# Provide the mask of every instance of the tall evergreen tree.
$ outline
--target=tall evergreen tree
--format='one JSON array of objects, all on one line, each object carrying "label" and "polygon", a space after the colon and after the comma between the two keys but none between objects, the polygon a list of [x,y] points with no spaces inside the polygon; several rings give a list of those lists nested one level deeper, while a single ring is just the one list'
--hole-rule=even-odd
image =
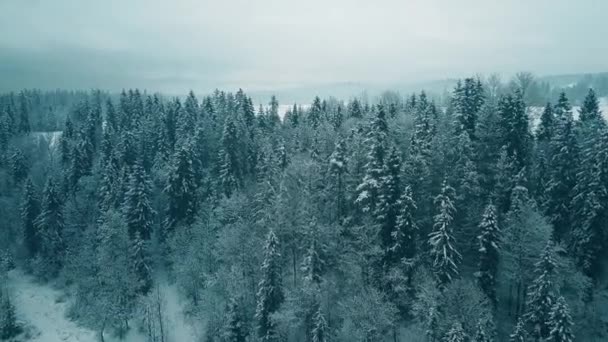
[{"label": "tall evergreen tree", "polygon": [[242,181],[240,163],[238,153],[239,146],[237,129],[232,117],[227,117],[224,125],[224,129],[221,142],[222,148],[220,155],[220,181],[225,195],[229,197],[233,192],[239,188]]},{"label": "tall evergreen tree", "polygon": [[498,224],[498,219],[495,207],[490,203],[486,208],[479,226],[480,231],[479,240],[479,271],[477,275],[480,286],[491,301],[496,305],[496,278],[499,260],[500,230]]},{"label": "tall evergreen tree", "polygon": [[574,129],[574,123],[570,105],[564,93],[561,93],[558,103],[555,108],[555,112],[557,117],[557,122],[554,139],[551,142],[551,149],[552,153],[549,165],[549,179],[546,192],[545,212],[554,228],[554,238],[558,243],[571,234],[571,224],[572,220],[571,203],[575,184],[576,168],[578,161],[578,149]]},{"label": "tall evergreen tree", "polygon": [[465,342],[469,339],[466,333],[463,328],[462,324],[458,322],[453,324],[446,334],[446,335],[443,340],[445,342]]},{"label": "tall evergreen tree", "polygon": [[461,257],[460,253],[456,249],[454,240],[452,223],[456,210],[453,203],[454,193],[454,189],[444,182],[441,192],[434,200],[438,211],[434,218],[433,232],[429,233],[429,243],[431,247],[430,253],[433,261],[433,265],[435,276],[437,277],[438,285],[442,288],[452,281],[453,278],[459,274],[458,267]]},{"label": "tall evergreen tree", "polygon": [[362,182],[358,185],[356,190],[358,194],[356,198],[355,203],[359,205],[363,212],[368,212],[372,214],[375,212],[382,180],[385,170],[384,165],[384,161],[386,153],[386,137],[388,130],[384,109],[380,105],[376,112],[376,116],[373,120],[366,140],[369,147],[369,151],[367,155],[367,162],[365,165],[365,174]]},{"label": "tall evergreen tree", "polygon": [[564,298],[560,296],[552,308],[549,317],[549,325],[550,329],[548,341],[553,342],[570,342],[574,341],[574,337],[572,330],[573,323],[570,314],[568,306]]},{"label": "tall evergreen tree", "polygon": [[30,179],[27,179],[24,187],[22,203],[21,204],[21,215],[23,234],[23,243],[27,251],[29,257],[35,257],[39,251],[41,242],[40,239],[41,238],[37,231],[36,224],[36,220],[40,212],[40,203],[37,192],[34,185]]},{"label": "tall evergreen tree", "polygon": [[29,107],[28,98],[23,90],[19,95],[19,121],[18,132],[21,134],[28,134],[31,130],[29,119]]},{"label": "tall evergreen tree", "polygon": [[142,165],[141,160],[132,167],[129,177],[129,181],[123,204],[123,210],[127,224],[130,238],[134,239],[137,233],[142,240],[149,240],[151,236],[155,212],[151,204],[151,183],[147,174]]},{"label": "tall evergreen tree", "polygon": [[553,243],[549,242],[544,249],[539,260],[535,266],[535,272],[536,278],[533,282],[528,291],[529,292],[527,305],[527,311],[525,317],[528,322],[532,325],[534,336],[538,339],[542,338],[544,339],[548,337],[550,329],[548,324],[551,310],[556,300],[554,278],[557,266],[555,260]]},{"label": "tall evergreen tree", "polygon": [[393,147],[390,152],[383,167],[383,176],[379,185],[378,198],[378,203],[374,215],[380,227],[379,235],[380,245],[384,253],[384,262],[389,263],[399,260],[389,260],[391,254],[390,250],[393,246],[393,241],[392,234],[395,229],[398,215],[400,210],[399,201],[402,192],[401,187],[401,160],[395,147]]},{"label": "tall evergreen tree", "polygon": [[271,229],[267,237],[264,252],[264,260],[261,268],[262,272],[262,278],[258,286],[256,317],[258,321],[257,326],[258,336],[265,341],[272,341],[274,336],[276,335],[275,324],[272,320],[271,315],[276,312],[284,301],[284,295],[282,282],[280,253],[279,248],[279,242],[274,232]]},{"label": "tall evergreen tree", "polygon": [[322,310],[319,304],[317,309],[313,316],[313,325],[311,342],[329,342],[328,334],[329,332],[327,323],[322,311]]},{"label": "tall evergreen tree", "polygon": [[520,318],[517,323],[513,332],[509,337],[509,342],[527,342],[528,340],[528,335],[525,326],[524,321]]},{"label": "tall evergreen tree", "polygon": [[193,163],[193,155],[189,145],[182,145],[175,153],[172,162],[168,180],[164,190],[168,197],[168,202],[166,212],[166,218],[165,227],[171,230],[178,224],[190,224],[194,221],[197,210],[197,188],[196,175]]},{"label": "tall evergreen tree", "polygon": [[225,324],[223,332],[223,341],[228,342],[246,342],[248,334],[244,325],[244,323],[241,310],[237,300],[235,298],[231,298],[226,311]]},{"label": "tall evergreen tree", "polygon": [[413,197],[411,187],[407,185],[397,204],[399,211],[394,229],[391,233],[391,241],[390,252],[392,260],[403,261],[407,264],[412,264],[417,254],[418,226],[414,218],[417,207]]},{"label": "tall evergreen tree", "polygon": [[503,144],[506,148],[508,157],[514,157],[517,162],[517,170],[528,164],[528,160],[531,150],[531,137],[529,127],[529,120],[526,111],[526,106],[524,102],[522,93],[517,89],[513,94],[509,94],[502,97],[498,103],[500,119],[500,126]]},{"label": "tall evergreen tree", "polygon": [[456,121],[457,133],[458,135],[462,130],[466,130],[471,137],[471,139],[476,139],[475,128],[476,130],[478,114],[484,102],[484,91],[480,79],[466,78],[463,84],[460,80],[454,90],[452,100],[454,105],[457,122]]},{"label": "tall evergreen tree", "polygon": [[36,227],[42,241],[40,252],[44,263],[47,268],[44,270],[49,276],[53,277],[62,265],[65,243],[63,239],[64,218],[63,215],[63,202],[60,195],[59,190],[53,179],[49,178],[46,183],[43,193],[40,214],[36,220]]}]

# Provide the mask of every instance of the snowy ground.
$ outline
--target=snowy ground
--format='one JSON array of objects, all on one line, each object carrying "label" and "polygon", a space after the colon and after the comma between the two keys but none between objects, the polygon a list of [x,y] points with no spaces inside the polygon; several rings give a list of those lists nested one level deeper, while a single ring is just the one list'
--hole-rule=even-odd
[{"label": "snowy ground", "polygon": [[[48,285],[39,284],[31,277],[18,270],[14,270],[9,273],[8,283],[13,296],[19,322],[26,324],[26,333],[18,340],[37,342],[96,342],[100,340],[97,333],[89,329],[82,327],[65,317],[68,304],[62,300],[66,296],[60,291],[55,289]],[[168,337],[167,342],[181,342],[196,341],[197,332],[191,324],[187,323],[182,312],[182,304],[176,286],[169,286],[166,281],[161,281],[161,288],[165,298],[165,314],[167,322]],[[132,329],[123,341],[132,342],[146,342],[145,337]],[[111,337],[105,336],[105,342],[115,342]]]}]

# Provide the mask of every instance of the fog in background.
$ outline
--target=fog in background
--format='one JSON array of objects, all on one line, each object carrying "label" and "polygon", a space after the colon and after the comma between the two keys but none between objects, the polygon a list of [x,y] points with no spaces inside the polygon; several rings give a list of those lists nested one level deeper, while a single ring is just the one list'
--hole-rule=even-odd
[{"label": "fog in background", "polygon": [[28,88],[98,88],[114,91],[131,86],[169,93],[183,93],[189,89],[205,93],[217,87],[231,89],[241,87],[250,92],[259,92],[343,86],[349,89],[407,84],[496,72],[508,75],[521,70],[528,70],[540,75],[606,71],[608,45],[603,43],[608,35],[608,25],[603,25],[608,8],[608,2],[600,0],[483,1],[479,0],[449,1],[432,0],[366,1],[341,0],[273,1],[130,0],[85,1],[67,0],[1,0],[0,8],[0,91]]}]

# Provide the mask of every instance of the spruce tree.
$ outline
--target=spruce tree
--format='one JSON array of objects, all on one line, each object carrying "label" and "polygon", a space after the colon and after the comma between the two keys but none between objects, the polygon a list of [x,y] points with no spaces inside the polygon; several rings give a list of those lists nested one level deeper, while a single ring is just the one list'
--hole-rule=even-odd
[{"label": "spruce tree", "polygon": [[477,274],[479,285],[491,301],[496,305],[496,278],[499,260],[500,232],[498,224],[498,219],[495,207],[490,203],[486,208],[479,226],[480,234],[478,237],[479,243],[479,271]]},{"label": "spruce tree", "polygon": [[329,174],[331,178],[330,185],[333,189],[333,197],[335,201],[337,218],[342,218],[345,213],[346,190],[345,177],[347,172],[348,160],[344,138],[339,137],[336,142],[334,150],[330,156],[329,161]]},{"label": "spruce tree", "polygon": [[328,326],[322,311],[322,310],[319,304],[317,309],[313,316],[313,325],[311,342],[328,342],[329,340],[328,335],[329,331],[328,330]]},{"label": "spruce tree", "polygon": [[220,154],[220,180],[224,194],[228,197],[239,188],[242,181],[240,163],[238,153],[239,146],[237,129],[232,117],[227,117],[225,123],[221,143],[222,148]]},{"label": "spruce tree", "polygon": [[608,219],[608,134],[605,121],[601,116],[598,102],[593,91],[590,91],[585,100],[580,112],[580,120],[577,124],[576,134],[579,147],[580,162],[577,168],[571,203],[572,221],[572,236],[571,243],[579,264],[588,275],[593,276],[597,274],[599,252],[605,244],[604,222]]},{"label": "spruce tree", "polygon": [[476,342],[490,342],[492,341],[490,337],[486,332],[484,326],[480,321],[477,326],[476,332],[473,341]]},{"label": "spruce tree", "polygon": [[528,340],[528,335],[525,326],[524,321],[520,318],[517,323],[513,332],[509,337],[509,342],[527,342]]},{"label": "spruce tree", "polygon": [[274,232],[271,229],[266,239],[264,251],[264,260],[261,268],[262,274],[262,278],[258,286],[258,291],[257,295],[258,299],[255,317],[258,321],[257,326],[258,336],[265,341],[271,341],[276,334],[275,324],[272,320],[271,315],[276,312],[284,301],[284,295],[282,282],[280,253],[279,248],[279,242]]},{"label": "spruce tree", "polygon": [[591,87],[587,94],[579,111],[579,119],[581,122],[585,122],[589,121],[594,122],[598,122],[598,121],[603,123],[603,120],[599,106],[599,102],[596,95],[595,91]]},{"label": "spruce tree", "polygon": [[386,153],[386,137],[388,129],[386,121],[384,109],[379,105],[376,112],[376,116],[372,121],[371,126],[366,141],[369,147],[369,151],[367,155],[367,162],[365,165],[365,174],[363,180],[356,188],[357,194],[355,202],[360,207],[363,212],[367,212],[374,214],[378,200],[379,192],[382,179],[385,175],[384,161]]},{"label": "spruce tree", "polygon": [[29,119],[29,109],[28,98],[23,90],[19,95],[19,121],[18,132],[21,134],[28,134],[31,130]]},{"label": "spruce tree", "polygon": [[401,187],[401,160],[396,148],[393,147],[390,152],[383,168],[383,176],[379,185],[378,198],[378,203],[374,214],[377,222],[380,226],[379,237],[379,241],[384,254],[384,263],[391,263],[400,260],[389,260],[391,255],[390,249],[394,246],[392,234],[395,230],[398,215],[400,210],[399,201],[402,192]]},{"label": "spruce tree", "polygon": [[63,203],[58,189],[53,178],[49,178],[46,183],[43,193],[41,204],[41,211],[36,220],[36,225],[37,231],[41,238],[41,257],[47,268],[44,270],[50,277],[54,276],[61,266],[64,252],[63,230],[64,226],[63,207]]},{"label": "spruce tree", "polygon": [[564,298],[560,296],[552,308],[549,317],[549,336],[547,341],[552,342],[570,342],[574,341],[574,337],[572,330],[573,323],[570,314],[568,306]]},{"label": "spruce tree", "polygon": [[456,249],[454,240],[452,223],[456,210],[453,203],[454,193],[454,189],[444,181],[441,192],[434,200],[439,212],[435,216],[433,230],[429,235],[429,243],[431,247],[430,254],[432,258],[434,272],[440,288],[444,287],[451,282],[454,277],[458,275],[458,264],[460,263],[461,255]]},{"label": "spruce tree", "polygon": [[[391,234],[390,259],[402,262],[412,267],[417,255],[418,226],[415,220],[415,216],[417,207],[413,197],[411,187],[407,185],[401,196],[397,203],[399,210],[395,226]],[[413,275],[410,268],[409,276]]]},{"label": "spruce tree", "polygon": [[223,331],[223,341],[228,342],[245,342],[248,336],[242,315],[240,307],[236,298],[231,298],[228,305],[226,312],[225,323]]},{"label": "spruce tree", "polygon": [[466,78],[463,83],[459,80],[455,89],[454,89],[452,101],[455,109],[457,133],[458,135],[462,130],[466,130],[473,140],[476,139],[475,128],[476,130],[478,114],[484,102],[484,91],[480,79]]},{"label": "spruce tree", "polygon": [[554,239],[559,242],[568,237],[571,232],[572,213],[570,204],[572,200],[573,191],[576,181],[576,169],[578,161],[578,149],[574,129],[574,123],[569,103],[564,93],[561,93],[558,103],[555,108],[555,112],[557,117],[557,121],[554,139],[551,142],[551,158],[549,162],[549,179],[545,196],[547,201],[544,204],[545,212],[554,228]]},{"label": "spruce tree", "polygon": [[453,324],[446,334],[443,340],[445,342],[464,342],[468,341],[468,337],[466,333],[463,328],[462,324],[459,322]]},{"label": "spruce tree", "polygon": [[10,166],[13,179],[16,184],[20,184],[28,175],[30,166],[27,158],[23,152],[19,149],[15,149],[10,157]]},{"label": "spruce tree", "polygon": [[500,127],[502,139],[502,143],[506,148],[508,157],[514,157],[517,163],[517,170],[527,165],[531,150],[531,137],[529,129],[529,120],[526,111],[526,106],[524,102],[522,93],[517,89],[513,94],[509,94],[502,97],[498,104],[500,119]]},{"label": "spruce tree", "polygon": [[135,164],[130,173],[128,187],[125,196],[123,206],[123,212],[128,226],[129,236],[133,240],[137,233],[142,240],[149,240],[151,236],[155,212],[151,204],[151,197],[152,187],[148,176],[142,165],[141,160]]},{"label": "spruce tree", "polygon": [[556,299],[555,290],[554,278],[557,266],[555,260],[553,242],[548,242],[535,266],[535,272],[536,278],[528,290],[527,311],[525,315],[526,320],[533,326],[533,333],[536,338],[547,338],[550,330],[549,324],[549,316]]},{"label": "spruce tree", "polygon": [[27,179],[24,187],[23,198],[21,204],[21,215],[23,234],[23,243],[30,258],[35,257],[39,251],[41,242],[41,238],[37,231],[36,224],[36,220],[40,212],[40,202],[37,191],[31,179]]},{"label": "spruce tree", "polygon": [[168,197],[168,202],[166,212],[166,218],[165,227],[171,230],[178,224],[190,224],[194,221],[197,210],[197,197],[196,174],[193,165],[193,155],[189,145],[182,145],[175,153],[172,162],[168,181],[164,190]]},{"label": "spruce tree", "polygon": [[536,130],[536,138],[538,142],[547,142],[552,140],[554,134],[555,124],[555,119],[551,103],[547,103],[541,115],[539,124]]},{"label": "spruce tree", "polygon": [[8,293],[4,293],[3,296],[0,292],[0,340],[8,340],[15,336],[19,334],[21,330],[17,323],[15,311],[15,307],[11,301]]}]

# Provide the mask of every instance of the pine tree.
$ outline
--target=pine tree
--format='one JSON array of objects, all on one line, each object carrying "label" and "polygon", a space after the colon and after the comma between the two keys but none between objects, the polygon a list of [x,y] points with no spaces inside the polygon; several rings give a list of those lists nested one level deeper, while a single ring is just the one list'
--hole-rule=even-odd
[{"label": "pine tree", "polygon": [[227,308],[225,320],[224,319],[225,324],[223,332],[223,341],[228,342],[245,342],[248,335],[244,323],[240,307],[239,308],[238,302],[235,298],[231,298]]},{"label": "pine tree", "polygon": [[479,322],[477,326],[477,328],[475,336],[473,341],[476,342],[491,342],[491,338],[488,336],[482,323],[483,322]]},{"label": "pine tree", "polygon": [[455,243],[453,235],[452,221],[456,210],[453,204],[454,189],[444,182],[441,193],[435,197],[434,203],[438,208],[438,213],[434,218],[433,232],[429,233],[429,243],[431,247],[430,253],[433,260],[433,268],[438,281],[438,285],[442,288],[449,283],[454,277],[458,275],[458,267],[461,257],[460,253],[455,248]]},{"label": "pine tree", "polygon": [[40,203],[37,192],[31,179],[27,179],[24,187],[22,203],[21,204],[21,215],[23,234],[23,243],[27,251],[29,257],[35,257],[39,251],[41,242],[36,226],[36,220],[40,212]]},{"label": "pine tree", "polygon": [[546,246],[541,255],[540,259],[535,266],[535,272],[536,278],[528,290],[527,311],[525,315],[526,320],[534,327],[534,335],[538,338],[547,338],[549,333],[549,316],[556,299],[555,292],[554,277],[557,265],[555,261],[553,244],[550,241]]},{"label": "pine tree", "polygon": [[262,279],[259,283],[259,287],[257,295],[258,299],[255,318],[258,320],[257,328],[259,337],[265,340],[271,340],[275,333],[275,325],[270,316],[277,311],[284,300],[284,296],[282,282],[280,259],[279,242],[274,232],[271,229],[267,237],[264,252],[264,260],[261,268],[262,272]]},{"label": "pine tree", "polygon": [[540,118],[540,122],[536,131],[536,137],[537,141],[542,142],[547,142],[552,140],[553,138],[555,126],[555,119],[551,103],[547,103]]},{"label": "pine tree", "polygon": [[11,154],[10,159],[10,166],[13,179],[16,184],[20,184],[28,175],[30,166],[27,158],[23,152],[19,149],[15,149],[13,153]]},{"label": "pine tree", "polygon": [[329,342],[328,333],[328,326],[322,311],[322,310],[319,304],[318,307],[313,317],[313,325],[311,342]]},{"label": "pine tree", "polygon": [[476,139],[475,130],[477,123],[478,114],[484,102],[484,91],[480,79],[466,78],[463,83],[459,80],[453,94],[453,100],[457,122],[457,135],[463,130],[466,130],[473,140]]},{"label": "pine tree", "polygon": [[551,142],[551,148],[552,154],[549,163],[549,179],[546,192],[545,212],[554,228],[554,238],[558,243],[571,234],[571,226],[572,214],[570,205],[572,200],[573,191],[576,181],[576,168],[578,161],[578,149],[574,129],[574,123],[569,103],[564,93],[562,93],[556,106],[555,111],[557,118],[557,123],[555,133],[555,137]]},{"label": "pine tree", "polygon": [[528,335],[526,331],[524,321],[520,318],[517,323],[514,331],[509,337],[509,342],[526,342],[528,339]]},{"label": "pine tree", "polygon": [[380,226],[380,230],[379,234],[381,247],[384,252],[384,263],[390,263],[400,260],[389,260],[391,254],[390,250],[393,246],[393,242],[392,234],[395,230],[398,215],[400,209],[399,204],[399,200],[401,196],[401,160],[396,149],[393,146],[387,159],[384,166],[383,175],[378,191],[378,203],[375,213],[376,220]]},{"label": "pine tree", "polygon": [[105,126],[106,130],[109,129],[114,132],[117,132],[119,128],[118,125],[118,120],[116,110],[111,99],[107,99],[106,104]]},{"label": "pine tree", "polygon": [[355,201],[360,207],[363,212],[368,212],[372,214],[375,212],[382,180],[385,171],[384,164],[386,144],[386,137],[388,129],[384,111],[382,107],[378,106],[375,117],[372,122],[366,141],[369,147],[369,151],[367,155],[367,162],[365,166],[365,174],[362,182],[358,185],[356,190],[358,194]]},{"label": "pine tree", "polygon": [[599,102],[596,95],[594,89],[590,88],[587,94],[579,111],[579,120],[582,122],[592,121],[593,122],[603,122],[603,120],[599,106]]},{"label": "pine tree", "polygon": [[25,92],[21,91],[19,95],[19,121],[18,132],[22,134],[27,134],[31,131],[29,119],[29,111],[28,100],[26,96]]},{"label": "pine tree", "polygon": [[308,114],[307,120],[311,126],[315,129],[319,126],[321,119],[322,111],[320,98],[318,96],[314,98],[314,99]]},{"label": "pine tree", "polygon": [[220,182],[221,182],[224,194],[228,197],[241,186],[241,170],[238,155],[239,146],[237,129],[232,117],[228,117],[224,125],[224,129],[221,142],[222,148],[220,155]]},{"label": "pine tree", "polygon": [[418,226],[414,219],[417,207],[412,194],[412,189],[410,186],[406,186],[398,202],[400,209],[395,228],[391,234],[392,243],[391,250],[395,259],[400,260],[405,260],[409,262],[416,256],[417,250],[416,242],[418,238]]},{"label": "pine tree", "polygon": [[137,233],[142,240],[149,240],[151,236],[155,212],[151,205],[151,183],[147,174],[142,165],[141,160],[132,167],[129,177],[129,181],[123,204],[123,212],[128,226],[129,236],[133,240]]},{"label": "pine tree", "polygon": [[13,304],[10,300],[8,293],[2,295],[0,292],[0,340],[8,340],[13,337],[19,334],[21,330],[18,324],[16,319],[15,308]]},{"label": "pine tree", "polygon": [[189,145],[182,145],[174,154],[167,184],[164,190],[168,197],[165,227],[171,230],[177,225],[182,223],[191,224],[194,220],[197,210],[197,199],[196,174],[193,165],[193,156]]},{"label": "pine tree", "polygon": [[468,341],[468,337],[463,328],[462,323],[458,322],[452,325],[452,326],[446,334],[443,340],[445,342],[464,342]]},{"label": "pine tree", "polygon": [[486,208],[479,226],[480,234],[478,237],[479,243],[479,266],[478,279],[480,286],[493,303],[496,304],[496,278],[499,260],[500,230],[498,226],[498,219],[495,207],[490,203]]},{"label": "pine tree", "polygon": [[316,223],[311,223],[310,244],[303,261],[302,268],[304,278],[309,284],[313,284],[317,285],[321,283],[321,275],[323,271],[324,267],[324,262],[321,257],[320,252],[320,248],[318,238],[318,229]]},{"label": "pine tree", "polygon": [[63,230],[64,226],[63,209],[63,203],[61,199],[59,191],[53,179],[49,178],[46,183],[43,193],[40,215],[36,219],[36,225],[37,231],[41,238],[42,242],[40,252],[43,260],[47,267],[46,271],[49,276],[54,276],[61,266],[64,251]]},{"label": "pine tree", "polygon": [[549,336],[547,341],[554,342],[570,342],[574,341],[574,336],[571,330],[573,325],[568,306],[564,298],[560,296],[551,310],[549,317],[549,330],[550,328]]},{"label": "pine tree", "polygon": [[332,178],[330,185],[333,189],[334,196],[336,207],[336,214],[338,218],[342,218],[345,213],[346,190],[345,177],[347,172],[348,158],[345,146],[345,142],[343,138],[339,137],[336,142],[334,150],[330,156],[329,161],[329,174]]},{"label": "pine tree", "polygon": [[348,113],[349,117],[356,118],[361,118],[363,115],[363,111],[360,103],[358,99],[354,98],[348,105]]},{"label": "pine tree", "polygon": [[140,294],[147,294],[152,286],[152,278],[150,254],[148,250],[149,241],[142,239],[138,230],[130,241],[130,253],[129,257],[132,267],[132,273],[134,276],[135,285],[134,290]]},{"label": "pine tree", "polygon": [[576,131],[580,160],[576,173],[571,205],[572,219],[572,246],[579,264],[588,275],[593,276],[597,274],[599,251],[603,249],[605,238],[604,223],[608,218],[608,151],[608,130],[599,110],[599,105],[594,93],[590,90],[580,111],[581,116]]},{"label": "pine tree", "polygon": [[506,148],[508,157],[514,157],[517,162],[517,168],[518,170],[527,165],[531,150],[531,137],[529,129],[529,120],[526,111],[526,107],[524,102],[522,93],[517,89],[513,94],[509,94],[501,98],[498,104],[500,119],[500,126],[502,138],[502,143]]}]

